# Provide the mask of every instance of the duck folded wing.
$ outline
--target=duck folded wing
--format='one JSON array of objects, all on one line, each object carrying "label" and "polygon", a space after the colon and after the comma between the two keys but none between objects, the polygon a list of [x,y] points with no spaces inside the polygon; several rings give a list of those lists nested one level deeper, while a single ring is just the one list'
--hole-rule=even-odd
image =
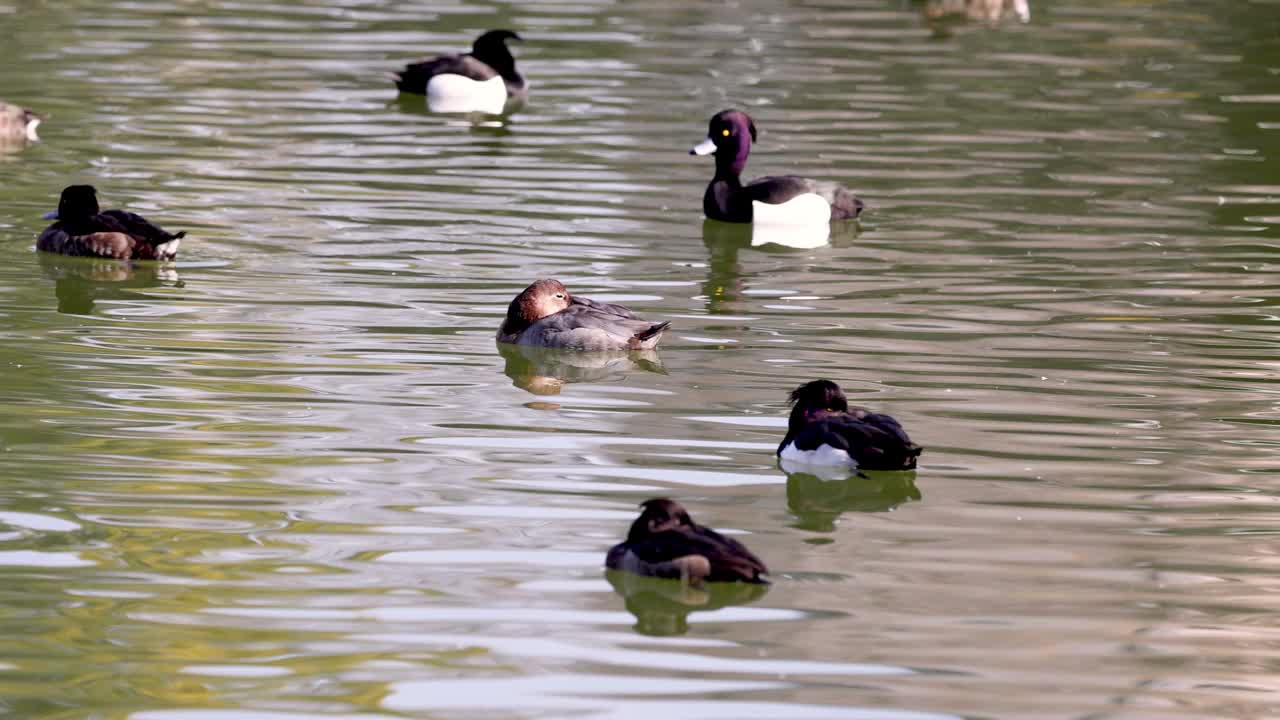
[{"label": "duck folded wing", "polygon": [[830,219],[836,220],[856,218],[862,211],[864,204],[851,191],[835,182],[815,180],[803,177],[787,175],[788,176],[768,176],[756,179],[744,188],[752,200],[771,205],[782,205],[802,195],[811,194],[821,197],[830,207]]},{"label": "duck folded wing", "polygon": [[498,75],[492,67],[468,54],[442,56],[407,65],[405,69],[396,74],[396,83],[399,90],[419,94],[426,94],[427,85],[432,77],[447,74],[463,76],[476,81],[486,81]]},{"label": "duck folded wing", "polygon": [[592,305],[572,304],[567,309],[538,321],[525,331],[525,342],[536,345],[592,351],[613,350],[644,349],[657,343],[657,338],[666,327],[668,323],[655,323],[603,311]]},{"label": "duck folded wing", "polygon": [[98,218],[105,225],[112,225],[113,230],[127,233],[135,238],[151,244],[159,244],[185,237],[185,231],[170,233],[157,225],[134,213],[121,210],[108,210],[99,214]]},{"label": "duck folded wing", "polygon": [[754,180],[744,188],[751,200],[775,205],[785,203],[800,195],[815,192],[814,182],[798,176],[765,176]]}]

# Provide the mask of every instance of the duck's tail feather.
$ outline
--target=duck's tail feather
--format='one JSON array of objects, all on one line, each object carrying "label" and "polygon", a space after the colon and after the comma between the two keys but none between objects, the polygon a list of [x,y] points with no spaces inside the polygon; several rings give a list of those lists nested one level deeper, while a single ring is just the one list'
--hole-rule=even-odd
[{"label": "duck's tail feather", "polygon": [[629,350],[648,350],[654,348],[657,344],[663,331],[669,326],[670,322],[668,321],[652,325],[641,331],[633,335],[629,340],[627,345]]},{"label": "duck's tail feather", "polygon": [[644,341],[659,335],[670,326],[670,321],[666,321],[653,325],[641,332],[636,334],[634,338],[639,341]]},{"label": "duck's tail feather", "polygon": [[175,259],[180,245],[181,239],[186,233],[180,232],[171,240],[154,246],[155,259],[158,260],[166,261]]}]

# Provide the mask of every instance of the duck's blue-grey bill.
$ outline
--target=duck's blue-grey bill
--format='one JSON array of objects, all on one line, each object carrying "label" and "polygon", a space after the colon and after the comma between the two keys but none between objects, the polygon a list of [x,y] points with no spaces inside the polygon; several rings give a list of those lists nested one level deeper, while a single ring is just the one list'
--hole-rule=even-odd
[{"label": "duck's blue-grey bill", "polygon": [[690,154],[697,155],[705,155],[714,154],[716,150],[716,146],[713,140],[708,137],[696,145],[690,150]]},{"label": "duck's blue-grey bill", "polygon": [[50,220],[58,219],[59,215],[57,210],[45,214],[42,217],[43,219]]}]

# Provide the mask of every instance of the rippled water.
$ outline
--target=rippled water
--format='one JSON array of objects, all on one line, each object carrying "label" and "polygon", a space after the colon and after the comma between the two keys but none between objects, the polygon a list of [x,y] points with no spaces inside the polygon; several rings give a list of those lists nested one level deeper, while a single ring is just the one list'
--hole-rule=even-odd
[{"label": "rippled water", "polygon": [[[0,716],[166,720],[436,717],[943,718],[1253,718],[1280,714],[1273,615],[1277,609],[1277,248],[1280,243],[1280,7],[1274,2],[1033,2],[1029,24],[925,20],[924,5],[894,0],[710,3],[167,3],[0,1],[0,97],[49,113],[40,144],[0,155],[0,403]],[[791,172],[847,182],[869,201],[865,222],[821,247],[790,251],[700,217],[710,161],[685,155],[713,112],[731,105],[749,109],[762,133],[748,173]],[[856,401],[897,415],[927,450],[919,471],[835,482],[782,474],[773,461],[789,388],[820,375],[841,381]],[[672,494],[708,524],[738,532],[774,569],[772,587],[699,590],[602,574],[601,561],[645,497]],[[591,360],[498,351],[492,333],[511,295],[539,275],[674,323],[657,358]],[[395,98],[388,73],[427,51],[459,49],[487,27],[515,27],[528,41],[516,51],[534,86],[528,107],[502,124],[426,114],[420,100]],[[172,269],[37,257],[33,239],[64,184],[93,182],[105,198],[192,234]]]}]

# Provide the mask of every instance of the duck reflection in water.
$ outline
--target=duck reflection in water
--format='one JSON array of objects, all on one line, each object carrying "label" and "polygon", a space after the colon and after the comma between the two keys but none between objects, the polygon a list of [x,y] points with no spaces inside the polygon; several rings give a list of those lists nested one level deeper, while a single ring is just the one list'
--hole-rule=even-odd
[{"label": "duck reflection in water", "polygon": [[608,570],[605,577],[617,594],[624,598],[626,608],[636,619],[635,630],[641,634],[653,636],[676,636],[686,634],[689,628],[688,617],[693,612],[718,610],[725,607],[749,604],[765,596],[771,587],[766,584],[742,583],[711,583],[698,587],[665,579],[643,576],[616,570]]},{"label": "duck reflection in water", "polygon": [[497,348],[505,361],[504,372],[512,381],[513,385],[536,395],[546,396],[560,394],[566,384],[578,382],[603,382],[624,380],[632,372],[666,373],[656,350],[648,350],[581,353],[573,351],[497,342]]},{"label": "duck reflection in water", "polygon": [[795,527],[816,532],[832,532],[840,515],[846,512],[882,512],[889,511],[904,503],[922,500],[922,494],[916,485],[916,471],[867,471],[854,476],[835,479],[825,478],[806,472],[789,473],[787,479],[787,494],[788,508],[798,519]]},{"label": "duck reflection in water", "polygon": [[733,312],[723,305],[738,301],[744,288],[742,266],[739,256],[741,250],[751,248],[763,253],[782,252],[811,249],[824,246],[843,247],[853,244],[858,234],[861,224],[852,222],[826,226],[819,225],[816,234],[811,227],[791,228],[776,226],[725,222],[711,219],[703,219],[702,236],[708,255],[708,275],[702,286],[711,314]]},{"label": "duck reflection in water", "polygon": [[90,315],[94,310],[96,301],[106,299],[140,299],[144,297],[137,290],[164,286],[183,287],[183,283],[173,265],[125,260],[67,256],[48,253],[37,253],[43,274],[54,280],[58,313]]}]

